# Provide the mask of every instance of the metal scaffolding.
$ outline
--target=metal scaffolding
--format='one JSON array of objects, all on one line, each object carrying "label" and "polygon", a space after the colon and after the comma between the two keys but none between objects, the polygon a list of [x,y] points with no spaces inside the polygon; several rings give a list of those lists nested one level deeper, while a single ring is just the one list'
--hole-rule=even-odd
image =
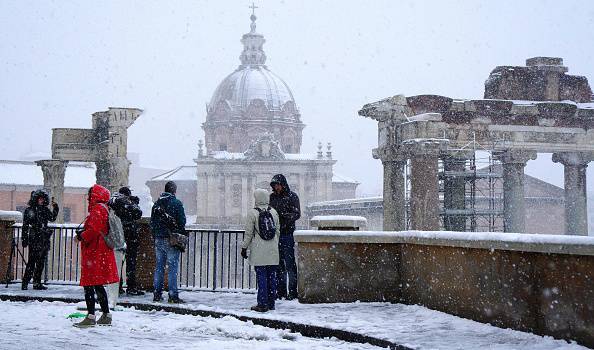
[{"label": "metal scaffolding", "polygon": [[[440,229],[454,231],[487,232],[503,231],[503,192],[502,169],[501,163],[492,153],[475,142],[473,142],[461,149],[448,149],[449,154],[467,154],[467,157],[451,157],[447,159],[443,158],[439,159],[439,173]],[[405,170],[406,226],[410,229],[410,161],[408,161]]]}]

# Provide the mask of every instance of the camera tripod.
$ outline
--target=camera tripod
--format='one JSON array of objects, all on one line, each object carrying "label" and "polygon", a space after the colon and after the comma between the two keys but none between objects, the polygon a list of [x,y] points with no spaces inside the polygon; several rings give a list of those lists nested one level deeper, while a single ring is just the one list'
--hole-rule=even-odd
[{"label": "camera tripod", "polygon": [[12,267],[13,257],[18,254],[26,264],[26,260],[24,256],[23,252],[20,251],[17,246],[17,239],[18,238],[14,237],[12,238],[10,256],[8,265],[5,277],[6,283],[6,287],[7,289],[9,285],[12,280],[10,272],[11,274]]}]

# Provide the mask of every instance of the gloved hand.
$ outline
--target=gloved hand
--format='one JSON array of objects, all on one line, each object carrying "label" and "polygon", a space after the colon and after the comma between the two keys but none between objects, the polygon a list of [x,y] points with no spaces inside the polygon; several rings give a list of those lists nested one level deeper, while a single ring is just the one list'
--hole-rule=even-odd
[{"label": "gloved hand", "polygon": [[242,248],[241,253],[241,255],[243,259],[247,259],[248,257],[247,250],[246,248]]},{"label": "gloved hand", "polygon": [[28,238],[29,237],[23,236],[21,240],[22,244],[22,247],[25,248],[27,247],[29,242],[28,243]]}]

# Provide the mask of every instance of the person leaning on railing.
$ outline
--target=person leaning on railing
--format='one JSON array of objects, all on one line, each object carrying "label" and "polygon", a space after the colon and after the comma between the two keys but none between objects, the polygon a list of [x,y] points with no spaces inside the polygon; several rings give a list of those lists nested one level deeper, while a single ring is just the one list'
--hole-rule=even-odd
[{"label": "person leaning on railing", "polygon": [[48,207],[49,203],[49,195],[43,190],[36,190],[31,193],[31,197],[23,216],[22,237],[22,246],[25,247],[29,246],[28,260],[22,282],[22,289],[27,291],[29,281],[33,276],[33,289],[38,290],[44,290],[48,288],[42,284],[41,279],[43,270],[50,246],[50,239],[52,232],[48,227],[48,222],[54,222],[58,216],[59,208],[52,198],[51,202],[52,210],[50,211]]}]

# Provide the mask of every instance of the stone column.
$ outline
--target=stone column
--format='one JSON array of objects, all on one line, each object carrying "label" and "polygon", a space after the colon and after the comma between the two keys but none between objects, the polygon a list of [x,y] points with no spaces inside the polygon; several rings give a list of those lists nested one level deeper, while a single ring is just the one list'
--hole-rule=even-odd
[{"label": "stone column", "polygon": [[466,190],[465,186],[466,184],[465,173],[464,175],[466,161],[472,157],[472,151],[454,151],[448,153],[442,158],[444,171],[444,208],[446,212],[444,218],[444,229],[448,231],[466,231],[466,216],[452,214],[448,214],[448,210],[465,210],[465,204]]},{"label": "stone column", "polygon": [[447,148],[448,141],[435,139],[419,139],[412,140],[403,144],[410,156],[411,162],[411,192],[410,199],[411,227],[413,230],[436,231],[440,229],[439,205],[440,207],[439,197],[438,162],[440,154]]},{"label": "stone column", "polygon": [[594,160],[594,154],[586,152],[569,152],[565,153],[554,153],[552,158],[553,162],[564,164],[565,213],[565,233],[573,235],[588,235],[587,195],[586,176],[586,170],[589,162]]},{"label": "stone column", "polygon": [[405,187],[404,170],[406,163],[406,158],[403,157],[398,160],[383,160],[382,162],[384,169],[383,198],[383,231],[402,231],[406,229]]},{"label": "stone column", "polygon": [[116,193],[122,186],[128,186],[130,161],[125,157],[117,157],[109,159],[97,161],[96,164],[97,168],[96,175],[97,184],[107,188],[112,193]]},{"label": "stone column", "polygon": [[53,160],[40,160],[35,163],[42,168],[44,183],[44,188],[59,206],[60,210],[58,217],[56,220],[57,223],[64,223],[64,217],[63,199],[64,195],[64,181],[67,162],[68,161],[51,159]]},{"label": "stone column", "polygon": [[503,167],[504,212],[504,231],[508,232],[525,233],[525,221],[526,217],[524,185],[524,169],[528,161],[536,159],[537,154],[536,151],[526,150],[510,150],[502,152],[499,156]]}]

